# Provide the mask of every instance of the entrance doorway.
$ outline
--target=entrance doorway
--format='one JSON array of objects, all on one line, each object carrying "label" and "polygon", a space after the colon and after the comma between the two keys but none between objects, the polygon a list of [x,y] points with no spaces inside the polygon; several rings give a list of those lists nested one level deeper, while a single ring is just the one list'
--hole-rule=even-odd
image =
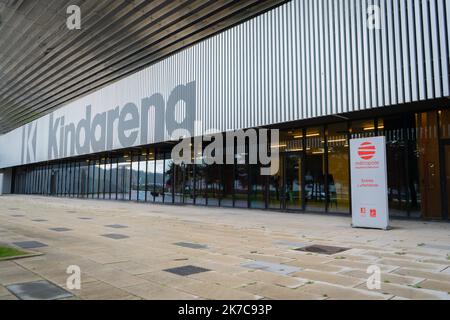
[{"label": "entrance doorway", "polygon": [[450,139],[441,141],[441,167],[442,197],[443,219],[448,219],[449,215],[450,205]]}]

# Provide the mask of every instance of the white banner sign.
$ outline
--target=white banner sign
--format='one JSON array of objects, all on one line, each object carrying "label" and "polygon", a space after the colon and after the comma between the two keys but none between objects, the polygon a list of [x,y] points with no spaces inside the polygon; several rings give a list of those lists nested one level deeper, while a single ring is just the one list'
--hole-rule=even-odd
[{"label": "white banner sign", "polygon": [[351,182],[352,206],[352,227],[372,228],[387,229],[389,225],[389,218],[387,188],[386,146],[384,136],[374,137],[350,139]]}]

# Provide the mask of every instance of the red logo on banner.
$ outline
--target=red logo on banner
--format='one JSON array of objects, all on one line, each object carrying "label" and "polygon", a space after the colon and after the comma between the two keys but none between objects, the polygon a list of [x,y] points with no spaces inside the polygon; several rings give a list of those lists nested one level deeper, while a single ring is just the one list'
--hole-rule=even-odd
[{"label": "red logo on banner", "polygon": [[376,209],[370,209],[370,217],[376,217]]},{"label": "red logo on banner", "polygon": [[370,142],[364,142],[362,143],[361,143],[358,149],[358,154],[361,159],[366,160],[370,160],[375,155],[376,151],[376,147]]},{"label": "red logo on banner", "polygon": [[365,216],[366,212],[366,208],[360,208],[360,216],[363,217]]}]

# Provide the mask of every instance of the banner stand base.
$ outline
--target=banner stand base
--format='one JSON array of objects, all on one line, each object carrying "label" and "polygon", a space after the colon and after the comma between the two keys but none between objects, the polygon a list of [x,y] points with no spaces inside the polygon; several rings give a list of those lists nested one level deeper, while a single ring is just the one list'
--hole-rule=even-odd
[{"label": "banner stand base", "polygon": [[350,224],[352,228],[369,229],[374,229],[379,230],[388,231],[392,229],[390,226],[388,226],[385,228],[368,227],[364,226],[356,226],[351,223],[352,224]]}]

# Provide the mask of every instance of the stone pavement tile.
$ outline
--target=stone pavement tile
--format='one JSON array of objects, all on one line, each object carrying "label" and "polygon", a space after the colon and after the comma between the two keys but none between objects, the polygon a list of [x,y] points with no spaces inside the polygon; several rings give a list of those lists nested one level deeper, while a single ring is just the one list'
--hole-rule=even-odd
[{"label": "stone pavement tile", "polygon": [[130,293],[124,290],[120,289],[108,284],[101,281],[97,281],[95,282],[91,282],[86,284],[82,284],[80,290],[70,290],[73,294],[82,299],[95,300],[117,300],[129,297]]},{"label": "stone pavement tile", "polygon": [[249,279],[250,280],[264,283],[268,284],[272,284],[284,287],[291,288],[296,288],[304,284],[305,282],[304,280],[296,278],[293,276],[288,276],[280,275],[269,272],[262,270],[250,270],[237,274],[237,276]]},{"label": "stone pavement tile", "polygon": [[101,264],[109,264],[127,261],[129,261],[129,257],[124,257],[116,256],[112,254],[104,253],[98,253],[94,254],[86,255],[86,257],[92,260]]},{"label": "stone pavement tile", "polygon": [[200,258],[201,259],[195,260],[195,263],[204,268],[223,273],[232,274],[241,272],[247,269],[239,265],[232,265],[225,263],[220,263],[209,260],[204,260]]},{"label": "stone pavement tile", "polygon": [[421,262],[430,263],[434,264],[443,265],[450,266],[450,260],[447,259],[447,257],[442,257],[441,259],[427,258],[423,258],[418,260]]},{"label": "stone pavement tile", "polygon": [[113,270],[99,270],[96,272],[90,272],[89,276],[102,281],[111,285],[115,287],[120,288],[141,284],[148,282],[145,279],[132,275],[120,270],[115,269]]},{"label": "stone pavement tile", "polygon": [[173,288],[154,283],[149,283],[126,287],[123,289],[134,295],[145,299],[154,300],[188,300],[197,299],[198,297]]},{"label": "stone pavement tile", "polygon": [[315,294],[303,292],[298,290],[271,284],[256,282],[240,289],[241,290],[249,292],[255,295],[260,296],[265,298],[279,300],[277,299],[290,300],[320,300],[325,298]]},{"label": "stone pavement tile", "polygon": [[285,263],[288,264],[292,264],[296,262],[297,261],[299,261],[303,263],[316,264],[329,262],[334,260],[334,257],[332,256],[325,255],[311,254],[303,252],[297,252],[297,256],[292,260],[288,262]]},{"label": "stone pavement tile", "polygon": [[4,296],[9,294],[9,291],[2,285],[0,285],[0,297],[3,296]]},{"label": "stone pavement tile", "polygon": [[270,272],[277,273],[275,274],[288,275],[294,273],[300,270],[298,267],[295,267],[283,264],[274,263],[263,261],[251,261],[241,265],[242,267],[252,269],[260,270],[264,270]]},{"label": "stone pavement tile", "polygon": [[376,265],[381,268],[379,269],[383,272],[390,272],[398,268],[398,266],[394,265],[388,265],[382,264],[378,261],[379,262],[364,262],[350,261],[343,259],[335,259],[325,264],[332,266],[344,267],[348,268],[355,269],[367,270],[368,267],[372,265]]},{"label": "stone pavement tile", "polygon": [[380,259],[383,258],[388,258],[405,260],[414,261],[421,258],[421,256],[413,254],[412,254],[408,251],[404,251],[399,249],[399,250],[393,252],[377,251],[368,251],[367,250],[366,255],[371,257]]},{"label": "stone pavement tile", "polygon": [[424,280],[417,285],[421,287],[422,288],[429,289],[439,291],[446,292],[450,294],[450,282],[439,281],[433,280]]},{"label": "stone pavement tile", "polygon": [[[0,272],[1,274],[2,270],[8,270],[16,267],[16,263],[10,260],[3,260],[5,261],[0,261]],[[27,259],[19,259],[16,261],[25,260],[29,260]]]},{"label": "stone pavement tile", "polygon": [[151,282],[156,283],[174,288],[182,288],[186,284],[198,283],[200,281],[193,278],[187,277],[182,277],[165,271],[159,270],[160,271],[155,271],[138,275],[141,278]]},{"label": "stone pavement tile", "polygon": [[297,290],[305,293],[312,294],[325,298],[329,299],[352,300],[384,300],[388,299],[392,297],[392,295],[385,295],[375,292],[360,290],[360,289],[344,287],[332,284],[317,282],[313,283],[305,285],[295,290]]},{"label": "stone pavement tile", "polygon": [[440,258],[442,257],[442,253],[437,252],[433,252],[429,250],[428,251],[422,250],[417,250],[412,249],[414,250],[408,250],[408,253],[412,255],[415,255],[421,257],[436,258]]},{"label": "stone pavement tile", "polygon": [[199,280],[206,283],[210,283],[217,284],[232,288],[237,288],[252,282],[250,279],[242,277],[238,275],[230,275],[213,271],[209,271],[211,272],[206,272],[190,275],[188,277]]},{"label": "stone pavement tile", "polygon": [[293,276],[297,277],[311,281],[318,281],[326,283],[335,284],[351,287],[355,286],[361,283],[363,281],[360,279],[348,276],[330,273],[318,271],[308,270],[303,270],[295,273]]},{"label": "stone pavement tile", "polygon": [[285,264],[289,265],[299,267],[302,269],[307,269],[320,271],[327,272],[339,272],[348,268],[340,266],[336,266],[326,263],[312,263],[304,262],[300,260],[297,261],[290,262]]},{"label": "stone pavement tile", "polygon": [[214,254],[207,254],[201,257],[202,260],[208,260],[213,262],[230,264],[239,265],[242,263],[248,262],[248,259],[243,258],[235,256],[222,254],[218,254],[212,253]]},{"label": "stone pavement tile", "polygon": [[34,273],[27,270],[17,265],[15,266],[17,267],[1,270],[0,273],[0,285],[8,285],[18,283],[30,282],[33,281],[42,280],[42,278]]},{"label": "stone pavement tile", "polygon": [[427,271],[408,268],[403,268],[403,267],[393,271],[393,273],[401,275],[415,277],[429,279],[433,280],[440,281],[450,282],[450,274],[446,274],[442,272],[433,272]]},{"label": "stone pavement tile", "polygon": [[283,263],[287,263],[294,260],[293,258],[288,258],[279,256],[275,256],[259,254],[245,254],[240,256],[241,258],[251,260],[263,261],[267,262],[280,264]]},{"label": "stone pavement tile", "polygon": [[117,262],[108,264],[108,265],[120,270],[124,271],[130,274],[135,275],[143,274],[148,272],[152,272],[153,268],[147,265],[139,263],[132,261],[125,261],[121,262]]},{"label": "stone pavement tile", "polygon": [[[381,272],[381,282],[388,283],[394,283],[402,285],[413,285],[423,281],[423,278],[412,277],[397,275],[397,274]],[[371,274],[369,274],[362,270],[347,270],[340,273],[341,274],[361,279],[365,281],[367,280],[370,275]]]},{"label": "stone pavement tile", "polygon": [[5,300],[19,300],[15,295],[11,294],[6,294],[8,295],[0,296],[0,301]]},{"label": "stone pavement tile", "polygon": [[220,285],[202,282],[198,281],[197,283],[187,284],[180,288],[183,291],[188,293],[199,297],[208,299],[225,300],[249,300],[260,299],[261,297],[244,291],[230,288]]},{"label": "stone pavement tile", "polygon": [[438,270],[438,271],[442,270],[447,266],[445,265],[444,265],[428,263],[413,261],[409,261],[398,259],[386,259],[384,258],[377,261],[377,264],[392,265],[402,267],[418,269],[431,270]]},{"label": "stone pavement tile", "polygon": [[390,299],[391,300],[411,300],[409,299],[402,297],[395,296]]},{"label": "stone pavement tile", "polygon": [[[450,299],[450,295],[446,293],[441,292],[432,290],[425,289],[421,289],[410,286],[405,286],[394,284],[381,283],[381,287],[379,290],[375,289],[369,291],[374,292],[384,293],[409,299],[418,300],[427,300],[446,299]],[[357,286],[357,288],[364,290],[368,290],[365,282],[364,284]]]}]

